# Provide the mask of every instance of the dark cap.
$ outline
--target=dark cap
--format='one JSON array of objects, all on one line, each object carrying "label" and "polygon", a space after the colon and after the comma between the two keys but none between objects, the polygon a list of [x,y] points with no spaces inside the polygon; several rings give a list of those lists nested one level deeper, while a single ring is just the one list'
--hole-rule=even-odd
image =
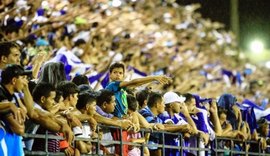
[{"label": "dark cap", "polygon": [[6,84],[6,83],[10,82],[12,78],[19,76],[26,75],[32,75],[32,71],[27,70],[23,70],[25,69],[19,65],[14,64],[10,64],[6,66],[3,70],[1,74],[2,83]]}]

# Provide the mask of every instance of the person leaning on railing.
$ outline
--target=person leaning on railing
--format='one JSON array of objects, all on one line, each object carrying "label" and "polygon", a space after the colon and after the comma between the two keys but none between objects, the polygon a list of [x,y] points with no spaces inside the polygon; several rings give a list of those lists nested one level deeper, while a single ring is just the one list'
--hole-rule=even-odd
[{"label": "person leaning on railing", "polygon": [[[142,116],[150,123],[161,123],[162,125],[162,119],[160,119],[158,115],[161,114],[165,111],[165,107],[163,98],[161,94],[155,92],[151,92],[148,97],[147,102],[147,107],[144,108],[139,111]],[[172,132],[192,133],[193,132],[190,126],[191,125],[185,124],[187,125],[177,125],[167,124],[163,124],[165,131]],[[152,145],[163,144],[163,141],[161,135],[157,133],[151,133],[150,136],[149,140],[148,145]],[[160,148],[154,146],[150,146],[152,147],[149,147],[150,153],[150,155],[162,155],[161,150]]]},{"label": "person leaning on railing", "polygon": [[[34,99],[35,103],[33,110],[35,110],[33,114],[30,117],[31,121],[34,121],[34,123],[38,124],[42,125],[36,131],[42,133],[40,134],[45,134],[46,130],[50,131],[51,134],[58,135],[59,132],[64,134],[64,136],[65,140],[61,141],[60,142],[66,142],[67,146],[71,144],[73,140],[74,136],[70,127],[64,122],[58,118],[56,114],[49,112],[57,105],[55,102],[56,90],[54,86],[53,85],[46,82],[39,82],[35,87],[32,94],[33,94]],[[36,141],[33,148],[37,150],[44,150],[45,145],[44,147],[45,142],[43,140],[39,139],[35,139],[34,142]],[[60,151],[60,150],[59,141],[50,143],[50,141],[49,140],[48,145],[49,151],[52,150],[55,152]],[[29,148],[28,146],[28,150],[32,150],[31,144]],[[35,133],[37,132],[32,131],[32,130],[28,132]],[[34,127],[29,125],[29,128]],[[33,122],[28,122],[32,124],[33,124]],[[52,145],[52,148],[50,148],[50,145]]]}]

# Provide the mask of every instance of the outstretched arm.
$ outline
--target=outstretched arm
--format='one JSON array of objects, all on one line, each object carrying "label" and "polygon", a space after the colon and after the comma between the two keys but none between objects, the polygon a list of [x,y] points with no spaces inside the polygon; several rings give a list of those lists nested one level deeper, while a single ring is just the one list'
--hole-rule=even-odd
[{"label": "outstretched arm", "polygon": [[160,76],[149,76],[142,78],[134,79],[130,81],[125,81],[121,82],[119,86],[122,87],[137,87],[144,84],[154,81],[157,81],[162,84],[167,84],[171,82],[171,78],[170,78],[166,76],[162,75]]}]

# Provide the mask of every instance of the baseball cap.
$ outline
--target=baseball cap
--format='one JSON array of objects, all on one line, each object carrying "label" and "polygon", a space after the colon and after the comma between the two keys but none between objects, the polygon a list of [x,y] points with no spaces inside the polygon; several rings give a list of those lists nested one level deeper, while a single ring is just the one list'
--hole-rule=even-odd
[{"label": "baseball cap", "polygon": [[1,74],[1,76],[2,80],[6,79],[7,80],[9,79],[10,80],[15,77],[25,75],[31,75],[32,73],[32,71],[28,70],[24,70],[24,68],[19,65],[14,64],[10,64],[6,66],[3,70]]},{"label": "baseball cap", "polygon": [[185,101],[185,97],[179,96],[174,92],[169,92],[165,93],[163,97],[164,97],[164,102],[165,104],[169,104],[173,102],[180,102],[181,103]]}]

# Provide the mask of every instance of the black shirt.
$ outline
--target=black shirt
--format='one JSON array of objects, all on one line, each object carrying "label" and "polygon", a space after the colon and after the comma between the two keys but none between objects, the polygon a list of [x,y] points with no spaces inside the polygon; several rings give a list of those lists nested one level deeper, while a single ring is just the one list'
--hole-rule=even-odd
[{"label": "black shirt", "polygon": [[[3,84],[1,84],[0,87],[0,102],[10,102],[15,103],[17,107],[19,107],[17,98],[16,98],[15,94],[10,94],[8,90],[7,90]],[[11,131],[8,125],[9,125],[5,118],[7,116],[11,114],[11,112],[9,111],[5,112],[4,112],[0,114],[0,118],[3,122],[2,123],[6,131],[12,132]]]}]

